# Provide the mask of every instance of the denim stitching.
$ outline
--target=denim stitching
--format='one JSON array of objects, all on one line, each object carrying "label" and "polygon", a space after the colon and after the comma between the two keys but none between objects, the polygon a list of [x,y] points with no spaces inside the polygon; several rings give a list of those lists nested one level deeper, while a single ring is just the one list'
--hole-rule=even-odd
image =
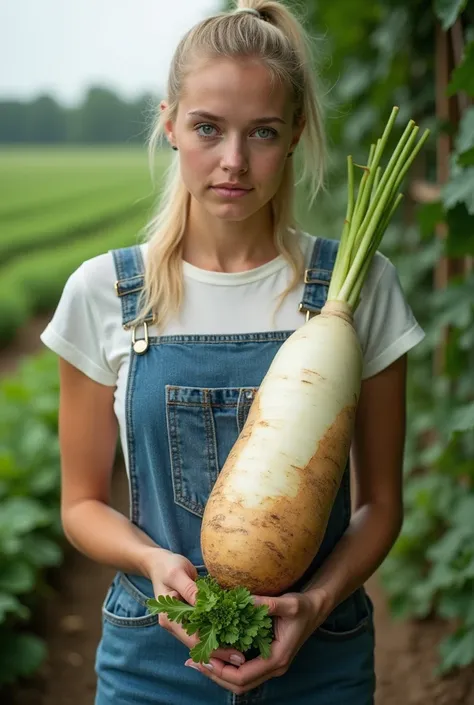
[{"label": "denim stitching", "polygon": [[[133,417],[132,413],[133,399],[135,389],[136,365],[137,356],[131,353],[125,397],[125,405],[127,448],[128,457],[130,497],[131,521],[138,524],[139,520],[139,515],[138,483],[136,473],[135,443],[133,429]],[[129,248],[125,248],[118,250],[113,250],[112,253],[116,270],[117,278],[122,279],[126,278],[129,273],[133,271],[133,254]],[[128,307],[127,297],[121,297],[123,322],[126,319]]]},{"label": "denim stitching", "polygon": [[[167,397],[167,403],[171,406],[201,407],[203,408],[208,405],[213,409],[226,409],[239,408],[243,404],[249,405],[253,402],[244,396],[250,391],[252,392],[252,400],[259,387],[220,387],[210,388],[168,385],[169,393]],[[223,401],[217,401],[215,397],[223,397],[222,391],[226,399]],[[189,400],[190,392],[194,392],[193,397],[197,400]]]},{"label": "denim stitching", "polygon": [[[246,421],[252,404],[256,394],[259,388],[251,388],[247,387],[241,389],[238,402],[237,423],[238,433],[240,434],[244,426]],[[253,392],[251,399],[247,399],[245,395],[249,390]]]},{"label": "denim stitching", "polygon": [[176,406],[169,404],[169,389],[167,386],[166,391],[166,413],[168,420],[168,432],[170,451],[171,474],[172,478],[174,497],[177,504],[180,504],[180,499],[182,495],[182,479],[181,460],[179,450],[179,444],[177,427]]},{"label": "denim stitching", "polygon": [[[323,280],[328,273],[332,275],[333,269],[338,247],[338,241],[332,240],[323,240],[318,238],[314,245],[310,263],[308,269],[313,271]],[[331,279],[330,275],[328,282],[323,284],[322,282],[312,281],[305,283],[302,300],[301,302],[306,309],[316,314],[320,312],[324,305],[327,299],[328,287]]]},{"label": "denim stitching", "polygon": [[[203,406],[204,422],[207,444],[208,467],[209,479],[209,493],[211,490],[213,485],[217,479],[219,472],[219,468],[217,442],[215,423],[214,417],[212,411],[211,398],[209,390],[205,390],[205,399],[207,403]],[[201,517],[204,513],[204,504],[201,504]]]},{"label": "denim stitching", "polygon": [[246,392],[246,390],[242,389],[239,398],[237,408],[237,417],[236,415],[237,427],[238,433],[240,434],[243,428],[245,423],[244,418],[245,420],[245,413],[244,408],[245,410],[246,401],[244,395]]},{"label": "denim stitching", "polygon": [[[103,616],[106,621],[114,625],[122,627],[131,628],[147,627],[159,624],[158,615],[147,614],[141,617],[119,617],[105,609],[105,603],[102,612]],[[146,601],[148,598],[139,591],[123,574],[119,574],[118,580],[115,585],[115,589],[120,586],[141,606],[146,607]]]},{"label": "denim stitching", "polygon": [[132,275],[134,276],[122,278],[117,280],[117,287],[120,293],[124,296],[128,293],[134,291],[138,288],[142,288],[144,279],[142,275]]},{"label": "denim stitching", "polygon": [[[117,278],[120,282],[119,288],[122,293],[121,299],[122,315],[122,324],[126,326],[137,317],[139,309],[139,304],[144,281],[144,263],[140,247],[137,245],[112,251],[116,269]],[[149,313],[144,320],[149,323],[153,320],[153,316]]]},{"label": "denim stitching", "polygon": [[185,497],[183,489],[183,472],[180,448],[180,441],[179,437],[180,433],[177,412],[178,404],[169,404],[169,395],[170,387],[166,387],[166,413],[168,420],[168,435],[170,450],[170,462],[171,476],[173,487],[174,500],[176,505],[191,512],[201,518],[203,514],[203,507],[195,502]]},{"label": "denim stitching", "polygon": [[121,250],[112,250],[111,252],[113,257],[117,276],[117,280],[121,280],[126,278],[125,273],[124,264],[125,266],[124,260],[125,258]]},{"label": "denim stitching", "polygon": [[141,273],[143,271],[143,267],[141,259],[141,254],[139,246],[134,246],[131,248],[131,252],[133,260],[133,264],[135,271],[137,271]]},{"label": "denim stitching", "polygon": [[[181,401],[168,401],[170,407],[182,407],[180,406],[192,407],[205,408],[207,405],[201,402]],[[222,404],[213,402],[209,404],[210,408],[226,409],[229,408],[237,408],[239,403],[235,402]]]},{"label": "denim stitching", "polygon": [[367,630],[370,620],[370,616],[368,615],[362,619],[356,626],[350,630],[344,631],[335,631],[320,627],[314,632],[315,636],[319,635],[324,638],[330,640],[339,640],[343,641],[347,639],[350,639]]},{"label": "denim stitching", "polygon": [[116,626],[128,628],[138,628],[158,625],[158,617],[155,615],[149,615],[138,618],[121,618],[116,616],[104,609],[103,612],[103,616],[106,621]]},{"label": "denim stitching", "polygon": [[130,488],[131,521],[137,525],[139,521],[139,498],[138,481],[136,469],[135,444],[135,435],[133,431],[133,416],[132,412],[134,391],[135,393],[136,366],[137,356],[132,355],[130,361],[126,393],[126,417],[127,443],[129,466]]},{"label": "denim stitching", "polygon": [[134,586],[128,578],[122,573],[120,573],[118,578],[118,582],[133,599],[141,605],[145,607],[148,597]]},{"label": "denim stitching", "polygon": [[[186,496],[184,492],[182,454],[180,439],[179,408],[186,407],[199,409],[203,419],[209,482],[209,490],[217,479],[219,472],[218,446],[215,421],[212,412],[214,408],[231,409],[238,408],[237,414],[242,420],[243,427],[252,402],[241,401],[244,392],[251,390],[255,393],[258,389],[253,387],[240,388],[228,387],[218,388],[182,387],[174,385],[166,385],[166,412],[170,454],[171,476],[173,488],[174,501],[179,506],[202,518],[204,511],[204,503],[196,502]],[[221,404],[212,400],[212,393],[217,390],[223,390],[231,392],[239,391],[238,402],[231,401]],[[182,398],[176,398],[181,390],[182,394],[189,390],[200,392],[200,401],[189,401]],[[170,399],[173,392],[175,394],[174,398]]]},{"label": "denim stitching", "polygon": [[[141,274],[142,269],[136,267],[136,262],[135,247],[131,247],[117,250],[113,250],[112,253],[116,269],[117,279],[120,280],[126,280],[129,272],[137,271]],[[132,306],[133,304],[132,299],[136,298],[136,294],[129,294],[121,297],[122,323],[125,324],[134,319]]]},{"label": "denim stitching", "polygon": [[[314,279],[318,279],[328,277],[329,279],[332,275],[332,270],[321,267],[310,267],[308,271],[308,277],[314,276]],[[318,283],[313,281],[307,283]]]},{"label": "denim stitching", "polygon": [[169,404],[169,389],[167,385],[165,388],[165,411],[167,426],[167,431],[169,452],[170,472],[173,491],[173,499],[177,504],[176,500],[178,489],[177,487],[178,481],[173,470],[174,463],[173,454],[172,426],[174,421],[171,418],[171,414],[174,413],[174,409]]},{"label": "denim stitching", "polygon": [[271,342],[284,342],[295,331],[289,330],[276,332],[268,331],[257,333],[235,334],[218,334],[214,335],[210,334],[172,335],[166,336],[150,336],[149,341],[150,345],[178,344],[212,344],[239,343],[245,343],[254,342],[258,343]]}]

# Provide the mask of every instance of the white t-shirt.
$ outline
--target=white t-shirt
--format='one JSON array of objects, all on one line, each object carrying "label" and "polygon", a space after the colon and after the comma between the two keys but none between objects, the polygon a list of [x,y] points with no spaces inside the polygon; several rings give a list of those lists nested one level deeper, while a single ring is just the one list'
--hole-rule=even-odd
[{"label": "white t-shirt", "polygon": [[[125,394],[130,358],[132,332],[122,327],[121,301],[115,291],[116,274],[111,252],[86,261],[69,277],[54,316],[41,336],[43,343],[96,382],[116,388],[114,407],[119,425],[122,444],[126,460]],[[239,273],[225,273],[203,270],[184,261],[184,302],[179,316],[169,322],[160,335],[221,334],[237,334],[278,330],[293,330],[305,323],[305,315],[297,310],[303,294],[303,283],[288,295],[275,315],[276,302],[291,280],[292,274],[287,261],[281,256],[259,267]],[[361,301],[356,311],[354,321],[364,355],[363,379],[381,371],[422,340],[424,335],[404,297],[395,267],[380,253],[376,253],[362,292]],[[310,263],[314,238],[302,233],[300,244],[307,267]],[[150,325],[149,336],[158,336],[157,330]],[[141,247],[145,261],[148,246],[144,243]]]}]

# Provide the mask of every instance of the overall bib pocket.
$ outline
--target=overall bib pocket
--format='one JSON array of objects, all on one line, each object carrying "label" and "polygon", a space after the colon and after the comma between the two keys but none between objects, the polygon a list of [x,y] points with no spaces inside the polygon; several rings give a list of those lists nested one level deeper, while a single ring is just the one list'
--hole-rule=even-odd
[{"label": "overall bib pocket", "polygon": [[256,387],[204,388],[167,385],[165,389],[167,425],[174,499],[177,505],[202,518],[207,500],[219,473],[231,449],[244,425],[256,392]]}]

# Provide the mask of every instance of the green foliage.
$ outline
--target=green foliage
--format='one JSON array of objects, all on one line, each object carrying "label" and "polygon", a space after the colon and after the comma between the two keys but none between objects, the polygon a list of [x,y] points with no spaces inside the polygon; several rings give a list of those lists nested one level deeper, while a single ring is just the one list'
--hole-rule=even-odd
[{"label": "green foliage", "polygon": [[474,59],[474,42],[471,40],[467,46],[464,57],[461,63],[453,72],[448,90],[448,95],[454,95],[462,90],[471,97],[474,97],[474,76],[472,70]]},{"label": "green foliage", "polygon": [[2,638],[0,642],[0,684],[6,684],[15,682],[18,678],[30,676],[36,672],[43,662],[47,655],[47,651],[45,643],[33,634],[25,633],[9,633],[7,639]]},{"label": "green foliage", "polygon": [[15,376],[0,383],[0,685],[34,673],[44,658],[46,650],[41,640],[25,631],[35,600],[45,594],[44,575],[47,568],[58,565],[62,559],[62,536],[59,513],[60,460],[57,435],[58,389],[56,357],[48,353],[26,362]]},{"label": "green foliage", "polygon": [[443,29],[447,30],[452,27],[461,12],[466,6],[468,0],[434,0],[434,9],[437,16],[441,21]]},{"label": "green foliage", "polygon": [[160,596],[156,599],[148,600],[147,605],[152,614],[166,613],[169,619],[183,626],[188,635],[198,634],[199,641],[191,650],[190,655],[195,662],[208,663],[213,651],[221,647],[232,647],[243,653],[256,647],[263,658],[268,658],[272,641],[272,621],[268,614],[268,608],[264,605],[257,606],[253,604],[252,597],[249,591],[242,587],[226,590],[222,589],[213,578],[208,576],[195,580],[198,587],[196,602],[194,606],[169,596]]},{"label": "green foliage", "polygon": [[[438,202],[416,207],[407,197],[407,206],[387,233],[381,248],[396,264],[409,301],[426,332],[426,339],[410,354],[409,381],[409,415],[407,427],[405,523],[400,537],[381,570],[394,612],[408,618],[436,614],[453,624],[452,633],[440,646],[440,667],[443,671],[474,663],[474,518],[474,274],[455,277],[445,291],[433,291],[433,271],[441,255],[460,257],[474,254],[474,108],[467,108],[458,129],[435,117],[435,31],[438,18],[445,29],[452,26],[461,12],[465,49],[460,65],[452,74],[448,93],[474,95],[474,15],[472,5],[461,0],[411,0],[388,0],[354,3],[349,0],[305,2],[313,34],[324,35],[326,42],[319,68],[329,89],[328,124],[332,158],[327,195],[319,199],[312,214],[305,214],[305,227],[331,237],[340,237],[345,211],[345,159],[351,153],[357,161],[364,157],[372,139],[383,127],[392,105],[400,105],[400,125],[411,116],[423,127],[431,127],[434,137],[444,132],[453,136],[454,147],[450,163],[450,176]],[[423,177],[436,182],[436,142],[433,138],[428,144],[421,168]],[[443,369],[435,378],[432,372],[437,349],[442,342],[448,327],[450,332]],[[445,224],[449,236],[441,241],[434,231],[438,225]]]}]

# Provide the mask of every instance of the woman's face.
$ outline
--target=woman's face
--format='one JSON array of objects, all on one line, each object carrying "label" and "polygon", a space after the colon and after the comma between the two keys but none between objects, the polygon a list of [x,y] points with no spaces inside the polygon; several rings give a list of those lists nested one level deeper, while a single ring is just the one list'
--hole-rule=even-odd
[{"label": "woman's face", "polygon": [[272,82],[270,71],[258,60],[213,59],[199,62],[187,76],[175,121],[166,125],[167,136],[171,143],[179,148],[181,172],[184,183],[197,203],[209,213],[220,219],[241,222],[269,204],[279,187],[289,152],[294,149],[302,129],[295,129],[293,108],[288,89],[277,80]]}]

